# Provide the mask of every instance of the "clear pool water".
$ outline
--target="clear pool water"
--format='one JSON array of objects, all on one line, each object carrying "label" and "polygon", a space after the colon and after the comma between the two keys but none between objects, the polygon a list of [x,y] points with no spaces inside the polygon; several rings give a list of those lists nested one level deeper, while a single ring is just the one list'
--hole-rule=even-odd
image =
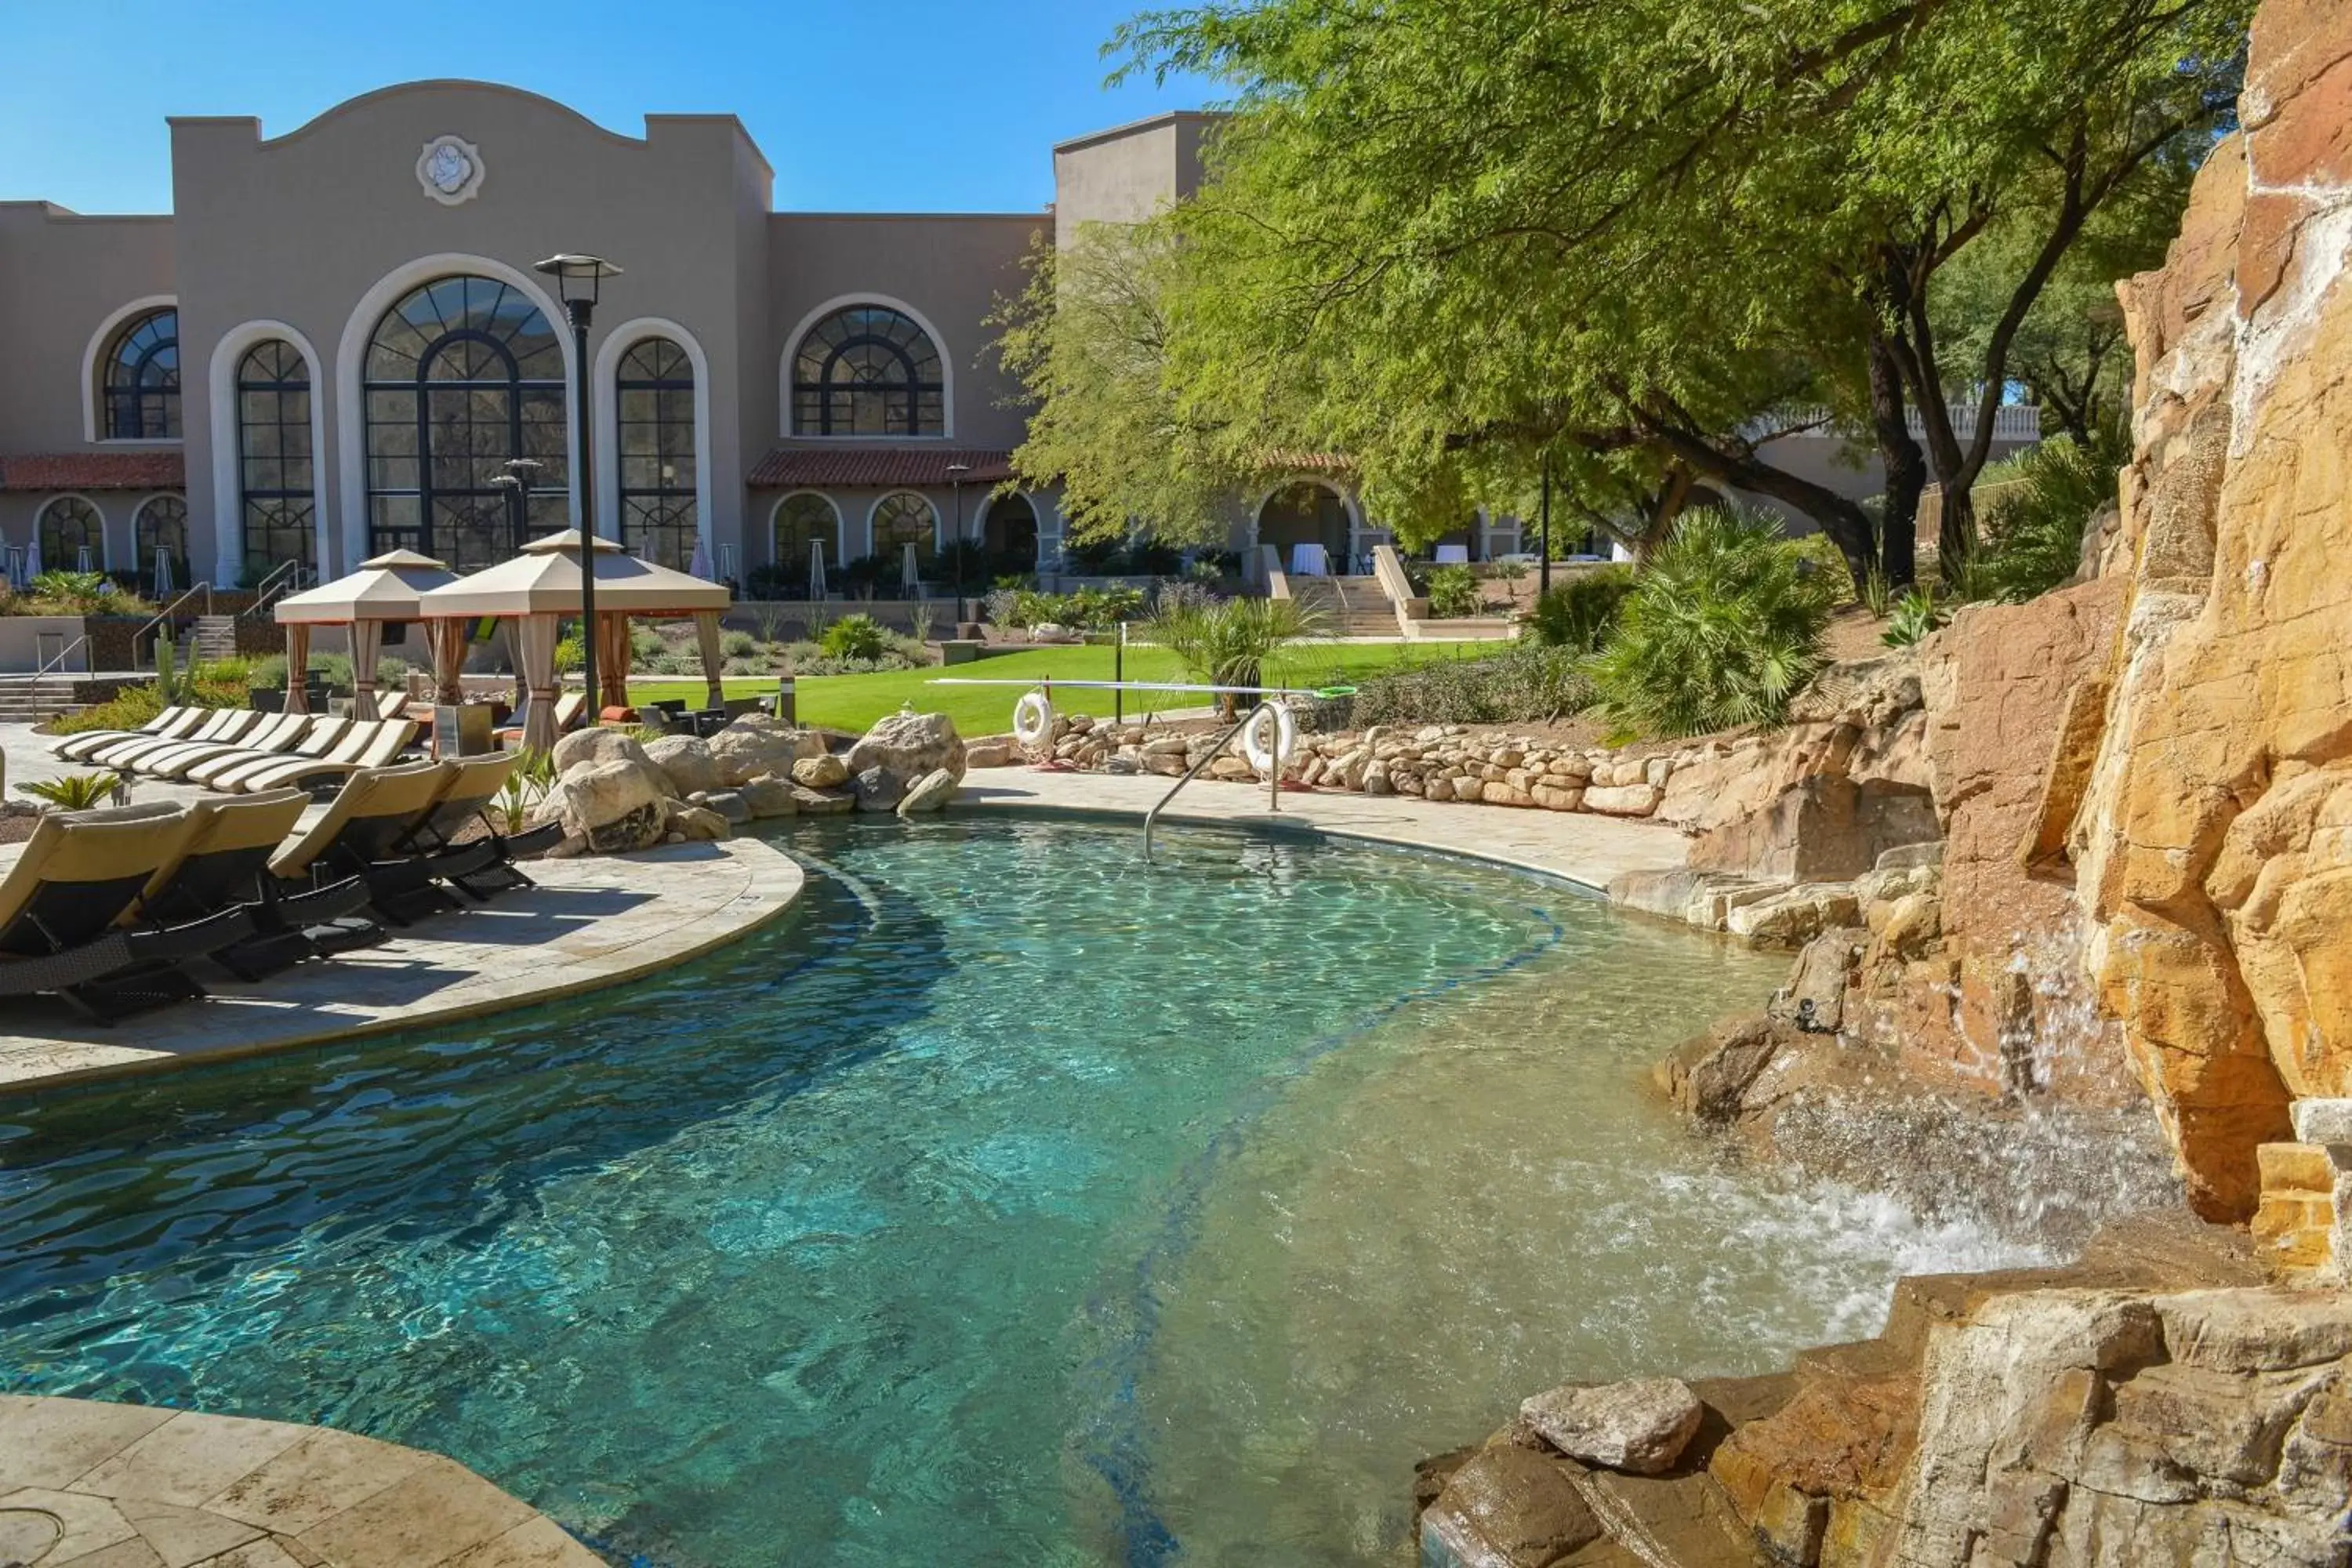
[{"label": "clear pool water", "polygon": [[542,1507],[614,1556],[662,1565],[1405,1563],[1411,1462],[1490,1429],[1523,1393],[1567,1376],[1765,1367],[1801,1344],[1872,1329],[1898,1272],[2011,1256],[1984,1237],[1923,1230],[1886,1205],[1719,1168],[1638,1087],[1651,1058],[1721,1011],[1753,1004],[1784,963],[1634,921],[1557,886],[1373,848],[1175,832],[1172,866],[1144,868],[1133,828],[971,821],[799,826],[788,842],[815,871],[802,911],[767,932],[627,991],[370,1048],[0,1109],[0,1386],[327,1423],[447,1452]]}]

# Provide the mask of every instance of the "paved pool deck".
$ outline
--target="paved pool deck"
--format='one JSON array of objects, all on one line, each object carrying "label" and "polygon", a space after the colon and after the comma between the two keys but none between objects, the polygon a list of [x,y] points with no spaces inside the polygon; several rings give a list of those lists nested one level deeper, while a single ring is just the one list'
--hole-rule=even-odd
[{"label": "paved pool deck", "polygon": [[[1264,830],[1298,830],[1473,858],[1571,881],[1597,890],[1623,872],[1676,869],[1685,863],[1689,840],[1667,826],[1590,814],[1458,803],[1432,804],[1412,796],[1371,796],[1348,792],[1284,792],[1278,809],[1270,809],[1267,786],[1202,779],[1186,785],[1160,820]],[[950,811],[1028,810],[1141,819],[1174,781],[1162,776],[1051,772],[1015,766],[970,771]]]},{"label": "paved pool deck", "polygon": [[604,1561],[541,1513],[447,1458],[331,1429],[129,1405],[0,1394],[0,1563],[34,1568],[602,1568]]}]

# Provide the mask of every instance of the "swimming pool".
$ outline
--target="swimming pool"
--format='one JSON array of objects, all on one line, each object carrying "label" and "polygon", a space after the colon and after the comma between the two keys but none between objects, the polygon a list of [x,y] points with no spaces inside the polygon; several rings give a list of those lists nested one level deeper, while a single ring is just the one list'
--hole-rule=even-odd
[{"label": "swimming pool", "polygon": [[1755,1003],[1786,962],[1622,917],[1570,889],[1428,856],[1180,829],[1158,870],[1141,865],[1133,827],[962,819],[797,825],[784,841],[815,873],[794,915],[719,952],[624,990],[404,1040],[0,1110],[0,1387],[326,1423],[452,1454],[624,1560],[667,1565],[1406,1562],[1411,1462],[1489,1430],[1523,1394],[1567,1376],[1762,1369],[1800,1345],[1869,1331],[1897,1274],[2024,1256],[1968,1230],[1926,1231],[1890,1205],[1721,1167],[1639,1088],[1652,1058],[1719,1013]]}]

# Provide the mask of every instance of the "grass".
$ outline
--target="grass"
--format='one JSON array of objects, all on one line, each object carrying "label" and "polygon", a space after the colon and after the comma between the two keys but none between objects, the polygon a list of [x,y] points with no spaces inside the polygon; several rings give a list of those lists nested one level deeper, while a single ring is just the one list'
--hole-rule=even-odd
[{"label": "grass", "polygon": [[[801,678],[795,683],[798,719],[807,724],[858,732],[910,700],[919,710],[946,712],[966,736],[1009,731],[1017,688],[947,688],[929,683],[942,676],[1024,680],[1112,679],[1115,649],[1108,647],[1060,646],[999,654],[950,669],[936,667],[860,675]],[[1397,644],[1297,645],[1278,654],[1266,671],[1268,679],[1284,685],[1337,685],[1394,666],[1492,651],[1495,644]],[[1157,647],[1130,646],[1126,651],[1124,676],[1129,680],[1179,681],[1188,679],[1171,653]],[[640,703],[680,698],[698,705],[706,689],[699,680],[631,680],[631,698]],[[1189,693],[1128,693],[1124,703],[1127,714],[1207,705],[1207,698]],[[1062,710],[1109,714],[1113,693],[1084,690],[1056,700]],[[775,678],[730,678],[724,683],[729,696],[756,695],[775,690]]]}]

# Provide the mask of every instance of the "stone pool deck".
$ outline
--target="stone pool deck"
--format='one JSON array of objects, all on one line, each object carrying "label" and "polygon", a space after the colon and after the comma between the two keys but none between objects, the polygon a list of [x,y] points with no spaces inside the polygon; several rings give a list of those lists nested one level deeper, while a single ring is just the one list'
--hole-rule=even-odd
[{"label": "stone pool deck", "polygon": [[604,1561],[537,1511],[447,1458],[327,1428],[99,1402],[0,1394],[0,1563],[33,1568],[600,1568]]},{"label": "stone pool deck", "polygon": [[[1411,797],[1377,797],[1345,792],[1285,792],[1278,811],[1270,812],[1267,787],[1202,779],[1185,787],[1161,818],[1163,822],[1259,828],[1310,829],[1331,836],[1464,856],[1563,879],[1598,890],[1623,872],[1675,869],[1685,864],[1688,840],[1668,826],[1592,815],[1468,804],[1433,804]],[[1044,810],[1140,819],[1166,793],[1171,781],[1164,777],[1048,772],[1018,766],[971,771],[949,810]]]},{"label": "stone pool deck", "polygon": [[543,1002],[611,985],[688,960],[774,919],[798,896],[804,879],[798,865],[772,843],[750,838],[725,843],[671,846],[627,858],[534,862],[528,868],[538,886],[395,931],[388,944],[306,964],[251,985],[206,975],[210,997],[110,1026],[97,1025],[51,998],[11,999],[0,1016],[0,1094],[317,1046]]}]

